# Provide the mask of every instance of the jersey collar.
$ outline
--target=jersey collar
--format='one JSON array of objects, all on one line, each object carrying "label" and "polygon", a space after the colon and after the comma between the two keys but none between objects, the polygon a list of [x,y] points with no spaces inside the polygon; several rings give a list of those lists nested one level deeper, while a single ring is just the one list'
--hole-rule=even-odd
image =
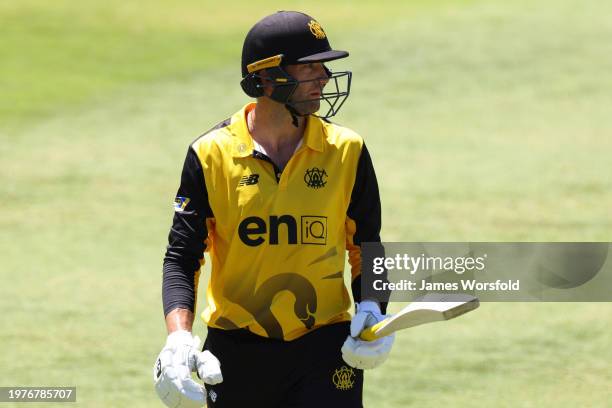
[{"label": "jersey collar", "polygon": [[[252,137],[249,132],[246,120],[246,113],[255,107],[256,103],[253,102],[246,105],[232,116],[231,121],[232,134],[234,135],[232,146],[233,157],[247,157],[252,155],[255,146]],[[324,152],[324,137],[327,137],[325,126],[323,126],[322,119],[309,115],[307,119],[306,127],[304,132],[303,141],[306,146],[315,151]]]},{"label": "jersey collar", "polygon": [[254,148],[253,140],[248,130],[246,119],[246,113],[255,107],[255,103],[250,103],[246,105],[239,111],[234,114],[231,119],[231,127],[233,136],[232,140],[233,144],[232,149],[234,157],[247,157],[252,155]]}]

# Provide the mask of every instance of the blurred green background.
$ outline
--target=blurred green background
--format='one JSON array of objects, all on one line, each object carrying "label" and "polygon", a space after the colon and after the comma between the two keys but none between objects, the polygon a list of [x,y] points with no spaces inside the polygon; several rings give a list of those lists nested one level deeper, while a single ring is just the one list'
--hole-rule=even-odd
[{"label": "blurred green background", "polygon": [[[256,20],[278,9],[299,9],[315,16],[322,24],[335,48],[350,50],[351,58],[333,63],[332,68],[353,70],[353,93],[335,120],[363,134],[377,168],[383,204],[383,240],[395,241],[612,241],[612,41],[612,3],[593,0],[441,1],[272,1],[219,3],[206,1],[71,1],[9,0],[0,3],[0,306],[3,316],[0,337],[0,386],[77,385],[78,407],[160,407],[152,385],[152,365],[165,340],[160,290],[162,258],[172,215],[172,204],[187,146],[196,136],[240,108],[248,100],[239,87],[242,38]],[[612,304],[484,304],[477,312],[456,321],[407,331],[399,334],[389,362],[366,376],[365,403],[366,407],[601,407],[612,406]],[[194,332],[206,335],[200,320]]]}]

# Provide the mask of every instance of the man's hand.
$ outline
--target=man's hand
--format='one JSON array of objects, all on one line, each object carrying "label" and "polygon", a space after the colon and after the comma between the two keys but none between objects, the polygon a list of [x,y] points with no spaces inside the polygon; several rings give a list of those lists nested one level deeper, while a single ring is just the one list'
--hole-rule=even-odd
[{"label": "man's hand", "polygon": [[208,351],[203,352],[199,351],[200,338],[192,336],[190,332],[183,330],[173,331],[168,337],[165,346],[161,351],[155,364],[153,372],[156,392],[165,405],[172,408],[177,407],[203,407],[206,402],[206,395],[204,387],[196,382],[191,377],[191,372],[196,371],[206,384],[216,384],[222,382],[222,376],[218,359]]},{"label": "man's hand", "polygon": [[361,331],[383,320],[386,316],[381,314],[380,307],[375,301],[367,300],[360,302],[357,306],[357,312],[351,321],[350,334],[347,338],[341,350],[344,361],[354,368],[363,369],[369,369],[377,367],[386,360],[393,344],[394,338],[394,334],[379,339],[374,341],[364,341],[359,338]]}]

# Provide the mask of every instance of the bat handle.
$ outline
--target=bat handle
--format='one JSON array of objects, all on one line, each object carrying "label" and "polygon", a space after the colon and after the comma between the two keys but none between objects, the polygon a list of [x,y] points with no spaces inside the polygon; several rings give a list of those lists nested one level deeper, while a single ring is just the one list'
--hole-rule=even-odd
[{"label": "bat handle", "polygon": [[365,329],[360,333],[359,338],[362,340],[369,341],[373,341],[378,339],[380,337],[376,335],[376,330],[380,327],[381,323],[380,322],[378,323]]}]

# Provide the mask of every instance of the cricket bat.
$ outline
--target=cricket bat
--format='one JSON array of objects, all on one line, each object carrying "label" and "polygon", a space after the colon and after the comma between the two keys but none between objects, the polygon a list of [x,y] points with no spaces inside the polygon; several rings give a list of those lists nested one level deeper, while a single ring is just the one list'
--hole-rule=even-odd
[{"label": "cricket bat", "polygon": [[370,327],[363,330],[360,334],[360,338],[368,341],[372,341],[382,337],[387,336],[397,331],[424,324],[439,321],[449,320],[455,318],[471,311],[479,307],[479,301],[476,297],[465,294],[442,294],[432,293],[419,298],[404,308],[399,312]]}]

